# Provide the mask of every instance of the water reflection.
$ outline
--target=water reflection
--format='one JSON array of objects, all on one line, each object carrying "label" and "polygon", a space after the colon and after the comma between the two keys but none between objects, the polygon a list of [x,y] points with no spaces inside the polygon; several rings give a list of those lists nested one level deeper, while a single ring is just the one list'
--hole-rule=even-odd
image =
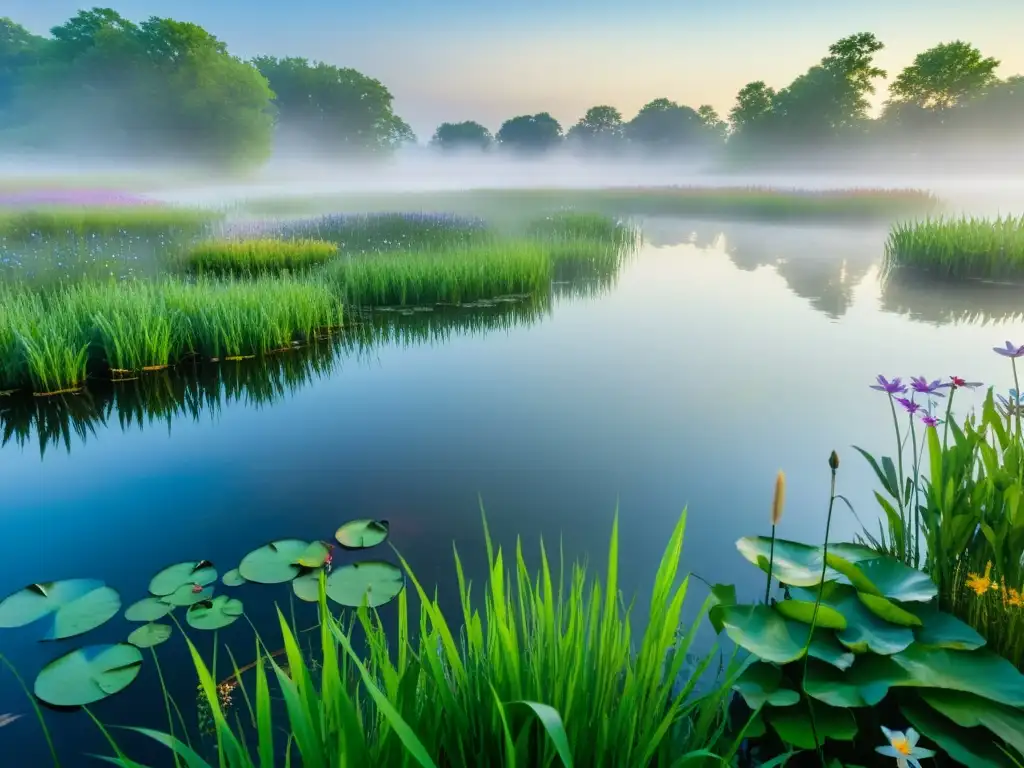
[{"label": "water reflection", "polygon": [[881,307],[883,311],[907,316],[915,320],[939,326],[968,324],[985,325],[1024,321],[1024,286],[1000,283],[975,281],[953,282],[931,279],[917,272],[896,271],[887,277],[881,284]]}]

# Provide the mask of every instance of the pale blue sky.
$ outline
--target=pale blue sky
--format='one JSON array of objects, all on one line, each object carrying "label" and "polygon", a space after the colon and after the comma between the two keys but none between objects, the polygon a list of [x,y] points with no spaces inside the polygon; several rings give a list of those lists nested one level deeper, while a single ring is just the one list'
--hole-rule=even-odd
[{"label": "pale blue sky", "polygon": [[[358,69],[383,81],[396,97],[395,108],[423,138],[442,120],[476,119],[495,130],[504,118],[547,110],[568,126],[591,105],[610,102],[628,117],[649,100],[663,96],[693,106],[709,102],[724,114],[731,107],[736,91],[748,81],[762,79],[779,88],[823,56],[830,42],[856,31],[874,31],[888,46],[877,59],[882,67],[897,72],[920,51],[938,42],[964,38],[1004,62],[999,74],[1024,73],[1024,48],[1019,39],[1024,26],[1024,0],[861,0],[856,4],[819,0],[518,0],[514,3],[495,3],[484,0],[299,0],[121,0],[112,6],[134,21],[156,14],[199,23],[224,40],[235,55],[300,55]],[[2,12],[40,34],[88,4],[73,0],[4,0]]]}]

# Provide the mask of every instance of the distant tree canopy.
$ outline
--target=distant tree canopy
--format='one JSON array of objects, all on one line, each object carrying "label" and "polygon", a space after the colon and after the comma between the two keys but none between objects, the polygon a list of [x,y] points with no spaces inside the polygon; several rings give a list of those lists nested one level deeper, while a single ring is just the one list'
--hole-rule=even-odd
[{"label": "distant tree canopy", "polygon": [[0,147],[83,153],[178,157],[182,160],[227,167],[247,167],[263,162],[272,152],[275,135],[302,134],[305,146],[328,153],[386,151],[414,137],[408,125],[392,112],[392,96],[384,85],[358,72],[296,58],[260,57],[249,63],[230,55],[225,44],[198,25],[156,16],[137,24],[108,8],[92,8],[53,28],[50,37],[35,36],[8,18],[0,19]]},{"label": "distant tree canopy", "polygon": [[553,148],[562,141],[562,128],[558,121],[545,111],[534,115],[523,115],[515,117],[504,122],[496,135],[496,139],[503,147],[522,152],[540,152]]},{"label": "distant tree canopy", "polygon": [[605,105],[591,107],[585,114],[567,133],[567,139],[585,150],[598,150],[613,151],[620,147],[625,135],[625,124],[621,113],[616,107]]},{"label": "distant tree canopy", "polygon": [[487,150],[492,144],[494,139],[489,130],[481,124],[474,121],[466,121],[458,123],[442,123],[436,130],[431,140],[433,145],[445,150],[473,149],[480,150]]}]

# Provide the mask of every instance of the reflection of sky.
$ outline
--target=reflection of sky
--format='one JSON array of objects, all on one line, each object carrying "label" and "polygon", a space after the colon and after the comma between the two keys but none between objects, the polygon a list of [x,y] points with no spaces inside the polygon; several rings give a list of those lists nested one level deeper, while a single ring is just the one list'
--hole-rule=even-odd
[{"label": "reflection of sky", "polygon": [[[1003,62],[1001,76],[1024,72],[1024,53],[1017,32],[1024,27],[1024,6],[1017,0],[975,0],[971,3],[866,0],[856,3],[822,3],[815,0],[731,0],[679,2],[668,0],[529,0],[512,3],[486,3],[458,0],[370,2],[235,0],[119,0],[117,10],[134,21],[158,14],[202,24],[227,43],[233,53],[247,58],[259,54],[304,56],[358,69],[383,81],[395,93],[397,109],[424,138],[443,120],[479,119],[494,131],[509,116],[547,110],[568,126],[594,104],[615,104],[630,118],[644,103],[663,96],[693,106],[708,102],[726,114],[742,84],[758,79],[780,89],[820,60],[835,39],[870,29],[888,46],[877,57],[878,65],[894,74],[912,62],[913,55],[943,41],[967,40]],[[64,21],[83,5],[77,0],[4,0],[3,12],[38,33]],[[880,84],[877,104],[885,98],[885,83]]]},{"label": "reflection of sky", "polygon": [[[684,245],[649,249],[625,270],[614,292],[593,300],[561,304],[544,324],[433,346],[381,349],[371,362],[346,363],[335,377],[311,384],[269,409],[227,405],[216,421],[175,420],[170,436],[163,425],[123,433],[113,425],[68,454],[52,449],[42,463],[34,446],[0,449],[0,540],[5,542],[0,595],[30,580],[96,575],[121,590],[127,603],[141,596],[149,575],[168,562],[209,556],[227,570],[249,549],[275,537],[328,537],[340,522],[359,515],[392,519],[393,539],[425,581],[451,588],[451,542],[455,538],[469,573],[480,578],[482,539],[476,495],[482,495],[493,534],[508,545],[520,533],[531,554],[541,533],[552,548],[562,536],[569,557],[584,553],[602,564],[615,503],[621,513],[621,575],[627,595],[650,584],[666,538],[684,505],[690,510],[683,565],[711,581],[735,582],[750,596],[762,580],[732,549],[736,537],[765,533],[774,474],[781,467],[788,475],[787,508],[779,535],[817,543],[823,534],[830,450],[841,455],[839,489],[873,525],[872,478],[851,443],[879,453],[891,445],[885,397],[866,388],[876,374],[958,376],[1006,384],[1010,368],[989,349],[1007,338],[1022,339],[1022,327],[931,326],[878,311],[878,287],[869,273],[842,316],[831,318],[794,293],[771,267],[739,271],[722,252]],[[52,649],[29,650],[4,636],[31,675]],[[839,508],[833,528],[838,539],[858,530],[848,511]],[[4,684],[0,712],[25,710]]]}]

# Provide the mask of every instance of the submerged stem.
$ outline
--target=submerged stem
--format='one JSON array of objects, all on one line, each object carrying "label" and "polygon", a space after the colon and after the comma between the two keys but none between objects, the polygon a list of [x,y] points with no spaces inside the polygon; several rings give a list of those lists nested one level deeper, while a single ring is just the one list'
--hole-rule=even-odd
[{"label": "submerged stem", "polygon": [[[171,711],[170,707],[169,694],[158,658],[155,647],[151,647],[150,650],[158,676],[165,706],[169,729],[169,735],[173,740],[175,737],[175,730]],[[176,750],[173,753],[174,764],[176,768],[180,765],[179,755]]]},{"label": "submerged stem", "polygon": [[33,707],[38,721],[41,727],[51,755],[55,768],[60,768],[61,764],[57,755],[56,749],[50,733],[45,721],[42,711],[32,693],[12,663],[2,654],[0,654],[0,661],[6,666],[16,679],[28,699]]},{"label": "submerged stem", "polygon": [[904,477],[903,462],[903,444],[901,432],[899,427],[894,398],[891,394],[889,398],[893,422],[896,433],[898,451],[897,452],[897,486],[894,490],[901,518],[903,543],[901,555],[901,560],[907,561],[908,548],[909,544],[908,527],[909,521],[907,520],[902,486]]}]

